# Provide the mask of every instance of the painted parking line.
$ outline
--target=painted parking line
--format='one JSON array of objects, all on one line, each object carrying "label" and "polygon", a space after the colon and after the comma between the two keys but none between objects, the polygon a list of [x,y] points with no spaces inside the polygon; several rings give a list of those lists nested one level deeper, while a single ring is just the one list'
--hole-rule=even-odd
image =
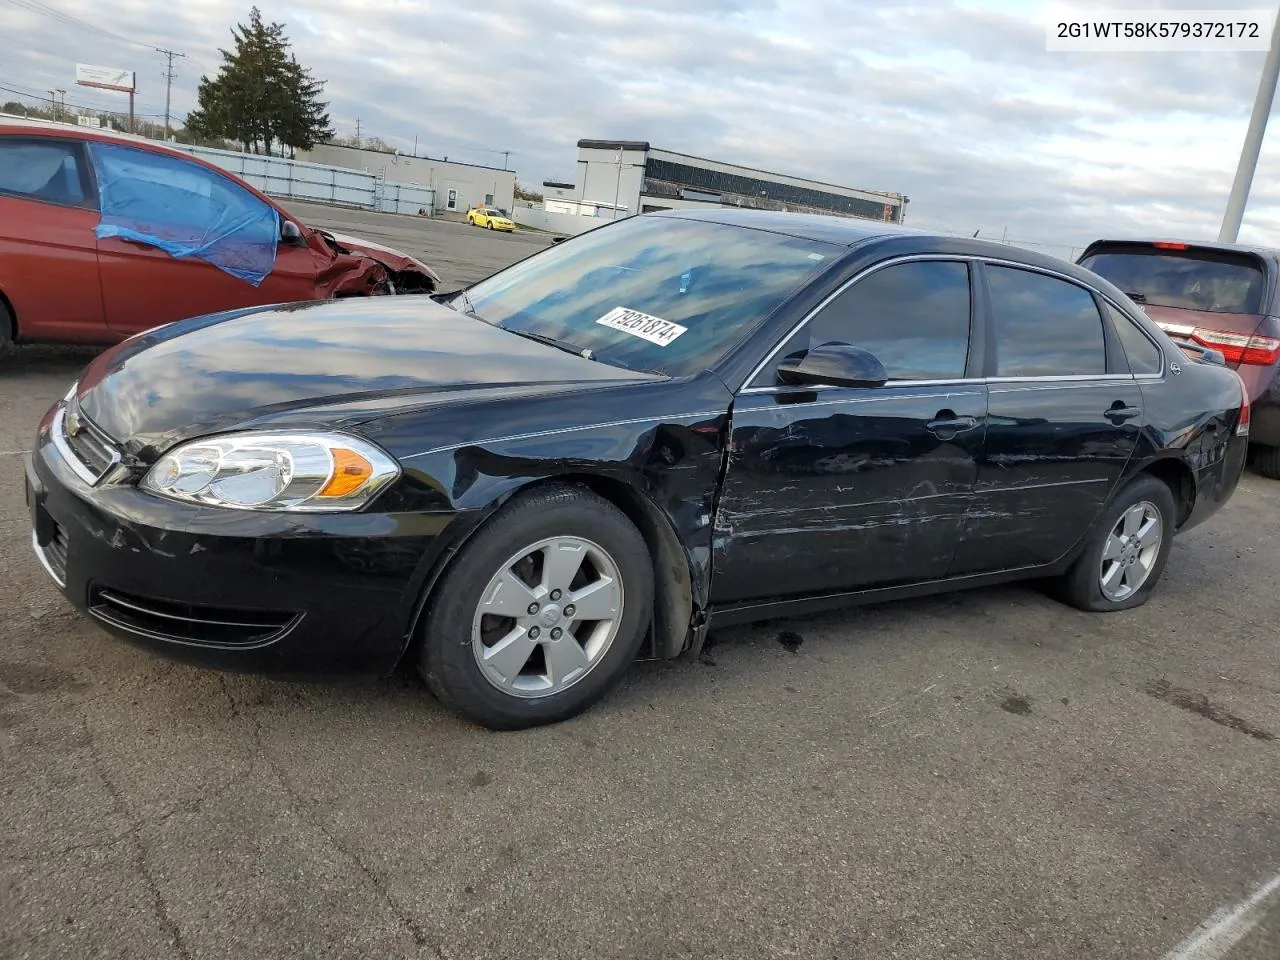
[{"label": "painted parking line", "polygon": [[1196,931],[1165,955],[1161,960],[1223,960],[1234,946],[1248,934],[1264,915],[1267,902],[1280,891],[1280,872],[1257,889],[1251,896],[1232,907],[1225,907],[1216,912],[1203,922]]},{"label": "painted parking line", "polygon": [[32,452],[28,449],[16,449],[12,450],[0,450],[0,456],[24,455]]}]

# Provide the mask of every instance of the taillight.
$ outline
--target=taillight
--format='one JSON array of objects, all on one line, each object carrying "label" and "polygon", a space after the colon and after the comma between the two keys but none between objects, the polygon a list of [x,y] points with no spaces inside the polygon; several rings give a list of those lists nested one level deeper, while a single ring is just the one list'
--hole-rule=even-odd
[{"label": "taillight", "polygon": [[1240,383],[1241,393],[1241,404],[1239,416],[1235,431],[1237,436],[1247,436],[1249,432],[1251,416],[1251,408],[1247,388],[1243,379],[1236,375]]},{"label": "taillight", "polygon": [[1188,249],[1188,244],[1181,242],[1158,241],[1151,244],[1156,248],[1174,250],[1184,250]]},{"label": "taillight", "polygon": [[1280,360],[1280,339],[1255,335],[1247,335],[1198,327],[1191,330],[1188,336],[1194,341],[1217,350],[1223,354],[1225,360],[1229,363],[1257,365],[1271,365]]}]

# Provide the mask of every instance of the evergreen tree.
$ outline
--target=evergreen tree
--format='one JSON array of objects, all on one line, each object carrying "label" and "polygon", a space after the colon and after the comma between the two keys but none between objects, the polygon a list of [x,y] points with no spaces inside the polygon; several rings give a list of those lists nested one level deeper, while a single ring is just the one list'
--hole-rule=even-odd
[{"label": "evergreen tree", "polygon": [[283,23],[264,23],[259,8],[252,7],[248,22],[232,28],[233,50],[219,50],[224,62],[215,78],[202,77],[198,90],[199,108],[188,115],[185,126],[195,137],[236,139],[254,153],[271,153],[274,144],[279,144],[282,152],[308,148],[332,135],[325,103],[318,101],[324,83],[314,79],[292,54]]}]

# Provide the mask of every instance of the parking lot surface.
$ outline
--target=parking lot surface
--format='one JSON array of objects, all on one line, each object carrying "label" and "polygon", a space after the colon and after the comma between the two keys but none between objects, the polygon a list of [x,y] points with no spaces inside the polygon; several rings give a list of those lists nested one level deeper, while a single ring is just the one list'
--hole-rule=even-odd
[{"label": "parking lot surface", "polygon": [[[1269,892],[1280,869],[1280,679],[1277,649],[1280,485],[1249,474],[1226,511],[1176,542],[1162,586],[1142,609],[1094,616],[1061,606],[1032,587],[999,588],[720,631],[700,663],[638,664],[620,690],[583,716],[558,726],[506,735],[487,732],[446,715],[414,676],[299,684],[200,670],[159,659],[103,634],[66,606],[30,551],[21,462],[36,422],[93,352],[37,347],[0,361],[0,869],[0,958],[585,958],[660,957],[1272,959],[1280,955],[1280,906]],[[544,235],[493,235],[463,225],[296,206],[307,221],[410,250],[438,268],[448,284],[473,280],[550,242]],[[1229,954],[1209,951],[1245,933]]]}]

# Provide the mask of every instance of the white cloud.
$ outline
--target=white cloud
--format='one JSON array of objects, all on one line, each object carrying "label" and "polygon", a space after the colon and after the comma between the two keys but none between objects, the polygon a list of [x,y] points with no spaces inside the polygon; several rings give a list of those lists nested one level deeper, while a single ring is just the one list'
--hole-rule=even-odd
[{"label": "white cloud", "polygon": [[[346,133],[360,120],[362,133],[453,159],[500,165],[504,149],[525,183],[570,174],[579,137],[645,139],[662,147],[860,187],[910,195],[909,224],[1061,243],[1060,255],[1096,236],[1141,233],[1214,237],[1225,203],[1262,62],[1262,54],[1067,54],[1045,52],[1045,6],[1022,0],[939,0],[864,2],[848,0],[542,0],[320,0],[275,4],[263,1],[264,16],[285,22],[299,58],[327,83],[333,120]],[[156,0],[117,0],[108,8],[82,0],[49,0],[54,7],[139,42],[133,46],[0,2],[6,44],[0,83],[37,93],[65,87],[68,102],[120,108],[124,98],[71,86],[76,60],[134,68],[140,75],[139,113],[163,111],[162,58],[147,46],[168,46],[187,52],[173,95],[179,117],[194,105],[199,74],[215,70],[233,22],[247,18],[249,3],[162,4]],[[1280,221],[1280,155],[1270,141],[1264,149],[1242,239],[1267,243]],[[1159,4],[1114,0],[1107,7],[1207,7],[1205,0]]]}]

